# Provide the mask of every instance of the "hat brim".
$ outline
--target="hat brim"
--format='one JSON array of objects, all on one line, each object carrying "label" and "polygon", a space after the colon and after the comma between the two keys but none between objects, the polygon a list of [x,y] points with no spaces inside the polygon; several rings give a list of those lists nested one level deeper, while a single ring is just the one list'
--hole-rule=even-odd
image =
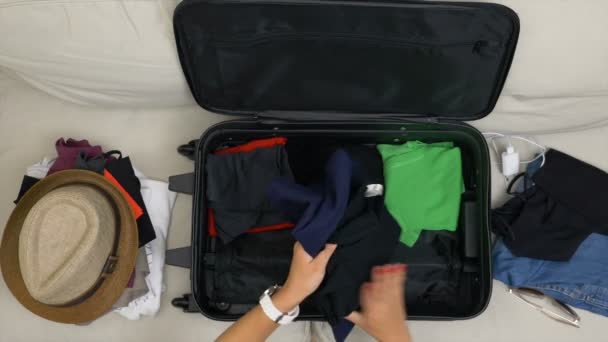
[{"label": "hat brim", "polygon": [[[0,248],[0,268],[5,281],[11,292],[22,305],[35,314],[52,321],[63,323],[83,323],[92,321],[107,313],[122,294],[127,286],[135,266],[138,250],[138,234],[136,221],[127,201],[118,189],[102,176],[93,172],[81,170],[68,170],[59,172],[46,177],[33,186],[21,199],[10,216],[4,231]],[[119,236],[116,248],[117,263],[112,273],[105,277],[97,289],[89,296],[76,304],[68,306],[53,306],[42,303],[34,299],[29,293],[25,285],[20,268],[19,255],[19,237],[25,219],[33,205],[49,192],[59,187],[76,184],[94,186],[108,196],[116,210],[118,226],[117,232]]]}]

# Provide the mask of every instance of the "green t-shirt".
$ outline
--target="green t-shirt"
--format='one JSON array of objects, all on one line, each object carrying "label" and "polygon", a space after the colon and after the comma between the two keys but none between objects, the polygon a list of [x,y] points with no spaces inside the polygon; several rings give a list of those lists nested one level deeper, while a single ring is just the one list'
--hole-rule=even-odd
[{"label": "green t-shirt", "polygon": [[444,230],[453,231],[457,229],[461,197],[464,187],[462,172],[461,150],[451,142],[441,142],[428,144],[418,141],[411,141],[401,145],[378,145],[377,147],[382,157],[384,165],[385,187],[385,204],[388,210],[402,228],[400,240],[411,248],[417,240],[422,230]]}]

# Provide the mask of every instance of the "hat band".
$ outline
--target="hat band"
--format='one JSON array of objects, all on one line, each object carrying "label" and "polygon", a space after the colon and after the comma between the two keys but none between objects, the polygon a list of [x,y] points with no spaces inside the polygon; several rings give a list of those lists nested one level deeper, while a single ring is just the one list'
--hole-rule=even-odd
[{"label": "hat band", "polygon": [[103,282],[109,275],[113,273],[118,262],[118,257],[114,255],[110,255],[107,259],[100,275],[92,287],[83,294],[77,298],[69,302],[58,305],[51,305],[57,307],[66,307],[75,305],[80,303],[84,301],[97,291]]},{"label": "hat band", "polygon": [[110,255],[107,259],[102,269],[101,273],[100,278],[105,278],[114,272],[115,269],[118,261],[118,257],[113,255]]}]

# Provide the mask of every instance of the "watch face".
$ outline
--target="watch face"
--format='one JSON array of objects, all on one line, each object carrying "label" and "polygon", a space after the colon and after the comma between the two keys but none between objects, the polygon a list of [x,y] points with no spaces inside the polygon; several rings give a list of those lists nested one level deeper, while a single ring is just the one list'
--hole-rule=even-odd
[{"label": "watch face", "polygon": [[272,286],[271,287],[267,289],[268,295],[271,296],[277,292],[277,290],[281,287],[277,285],[274,285]]},{"label": "watch face", "polygon": [[280,286],[276,285],[273,285],[264,291],[262,295],[260,297],[260,301],[265,295],[271,296],[275,293],[276,293]]}]

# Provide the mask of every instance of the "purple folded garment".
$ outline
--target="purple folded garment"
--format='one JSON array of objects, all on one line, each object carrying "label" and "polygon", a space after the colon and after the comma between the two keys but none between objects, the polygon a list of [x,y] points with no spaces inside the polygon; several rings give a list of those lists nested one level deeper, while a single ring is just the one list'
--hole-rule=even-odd
[{"label": "purple folded garment", "polygon": [[66,142],[63,137],[56,141],[57,159],[47,173],[48,176],[56,172],[68,169],[73,169],[80,152],[84,152],[87,158],[93,158],[104,154],[103,153],[101,146],[91,146],[87,140],[75,140],[70,138]]}]

